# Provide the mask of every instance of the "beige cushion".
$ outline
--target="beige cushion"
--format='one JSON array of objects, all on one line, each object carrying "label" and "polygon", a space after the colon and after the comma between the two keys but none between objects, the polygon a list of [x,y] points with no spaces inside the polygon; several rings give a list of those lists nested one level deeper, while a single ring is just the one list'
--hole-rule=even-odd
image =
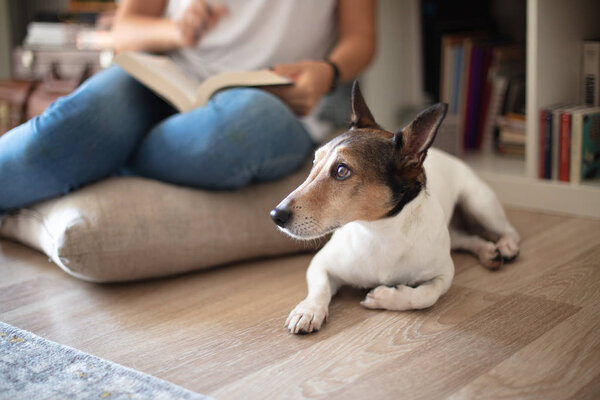
[{"label": "beige cushion", "polygon": [[94,184],[62,197],[42,202],[6,218],[0,229],[0,236],[14,239],[46,253],[54,263],[70,274],[82,279],[99,282],[135,280],[170,275],[253,257],[278,255],[307,249],[307,245],[289,238],[277,230],[268,213],[276,205],[307,176],[309,170],[307,166],[296,173],[280,181],[253,185],[237,191],[207,191],[180,187],[159,182],[135,177],[113,178]]}]

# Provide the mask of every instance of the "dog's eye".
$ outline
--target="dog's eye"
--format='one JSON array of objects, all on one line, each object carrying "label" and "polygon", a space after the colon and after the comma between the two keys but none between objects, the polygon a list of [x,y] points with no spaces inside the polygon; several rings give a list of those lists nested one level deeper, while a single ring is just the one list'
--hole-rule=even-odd
[{"label": "dog's eye", "polygon": [[348,178],[351,174],[351,170],[348,167],[348,166],[342,163],[343,164],[338,164],[335,170],[334,171],[334,177],[338,180],[344,180]]}]

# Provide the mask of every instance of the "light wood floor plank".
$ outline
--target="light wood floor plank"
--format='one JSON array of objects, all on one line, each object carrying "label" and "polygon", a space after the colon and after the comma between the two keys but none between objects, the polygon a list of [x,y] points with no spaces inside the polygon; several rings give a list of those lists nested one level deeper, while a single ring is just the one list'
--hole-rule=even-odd
[{"label": "light wood floor plank", "polygon": [[487,370],[493,367],[565,319],[577,312],[577,307],[542,299],[517,295],[513,295],[432,339],[424,346],[404,356],[383,364],[366,374],[360,382],[335,394],[332,398],[347,398],[357,392],[370,393],[376,398],[394,398],[399,395],[398,390],[402,389],[402,398],[411,399],[431,399],[444,398]]},{"label": "light wood floor plank", "polygon": [[[531,399],[564,399],[578,394],[582,384],[586,386],[591,383],[597,391],[596,373],[600,367],[600,304],[582,310],[564,321],[486,373],[464,387],[449,398],[454,399],[489,399],[508,398]],[[596,392],[597,397],[600,392]]]},{"label": "light wood floor plank", "polygon": [[[209,394],[220,399],[236,398],[236,393],[244,392],[244,398],[251,399],[276,398],[326,398],[350,385],[360,382],[371,370],[386,362],[392,361],[426,344],[449,328],[494,305],[501,297],[462,288],[454,288],[437,304],[440,306],[427,310],[403,313],[381,312],[361,309],[357,301],[348,307],[356,308],[355,312],[366,313],[370,316],[360,323],[338,331],[337,335],[314,342],[308,349],[299,352],[279,363],[272,364]],[[344,316],[331,313],[331,326],[337,325]],[[307,341],[308,336],[291,337],[295,341]],[[275,376],[278,382],[277,386],[268,386]]]},{"label": "light wood floor plank", "polygon": [[571,263],[583,253],[600,247],[600,220],[570,219],[545,230],[540,231],[532,236],[523,238],[521,245],[521,253],[517,260],[492,273],[478,266],[457,272],[454,283],[462,286],[476,288],[506,295],[512,293],[523,282],[536,282],[544,275],[556,268],[560,268]]},{"label": "light wood floor plank", "polygon": [[[566,389],[558,392],[556,398],[597,398],[600,390],[597,337],[600,276],[600,221],[512,210],[506,213],[522,235],[522,257],[495,273],[482,268],[473,255],[454,253],[457,275],[451,290],[427,311],[398,313],[366,310],[358,304],[367,291],[345,288],[331,301],[330,320],[317,335],[292,336],[282,327],[287,314],[306,294],[305,274],[311,255],[301,255],[242,263],[172,278],[122,285],[97,285],[76,280],[48,262],[47,257],[14,243],[0,240],[0,320],[49,338],[221,399],[258,398],[372,398],[443,398],[453,394],[469,396],[485,384],[492,399],[509,392],[510,397],[519,397],[519,392],[506,389],[504,382],[518,382],[526,396],[545,398],[549,389],[540,383],[560,375]],[[529,358],[545,368],[529,371]]]}]

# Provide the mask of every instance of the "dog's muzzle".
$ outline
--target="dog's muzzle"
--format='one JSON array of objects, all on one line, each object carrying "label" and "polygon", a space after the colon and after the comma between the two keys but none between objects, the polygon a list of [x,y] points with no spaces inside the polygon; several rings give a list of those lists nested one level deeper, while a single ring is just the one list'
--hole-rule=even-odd
[{"label": "dog's muzzle", "polygon": [[284,207],[279,206],[274,209],[270,211],[270,215],[273,221],[279,226],[283,228],[291,219],[292,215],[291,211],[285,207]]}]

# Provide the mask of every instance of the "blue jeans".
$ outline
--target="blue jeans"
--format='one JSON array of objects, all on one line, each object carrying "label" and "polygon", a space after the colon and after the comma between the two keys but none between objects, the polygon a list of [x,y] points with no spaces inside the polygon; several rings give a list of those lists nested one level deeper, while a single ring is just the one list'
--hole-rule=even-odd
[{"label": "blue jeans", "polygon": [[294,171],[307,159],[314,146],[307,131],[291,110],[275,97],[259,89],[239,88],[219,92],[204,106],[185,113],[179,113],[117,66],[113,66],[91,77],[73,93],[56,101],[43,113],[0,137],[0,212],[18,208],[43,199],[67,193],[85,184],[116,174],[127,174],[152,178],[176,184],[206,189],[235,189],[254,181],[274,180]]}]

